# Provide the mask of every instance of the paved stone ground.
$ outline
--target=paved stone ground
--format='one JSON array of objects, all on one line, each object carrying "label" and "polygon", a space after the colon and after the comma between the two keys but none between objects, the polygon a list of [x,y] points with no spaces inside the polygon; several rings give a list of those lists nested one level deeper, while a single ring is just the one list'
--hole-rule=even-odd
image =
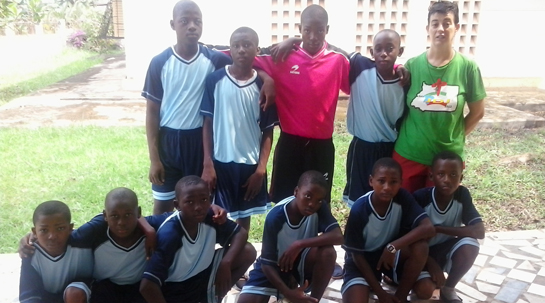
[{"label": "paved stone ground", "polygon": [[[517,231],[488,233],[481,243],[480,253],[474,265],[457,286],[458,293],[465,303],[485,302],[490,303],[545,303],[545,230],[531,230],[529,231]],[[20,260],[17,254],[0,255],[0,303],[12,303],[17,302]],[[332,280],[321,302],[341,302],[340,289],[342,285],[342,280]],[[224,300],[225,303],[235,303],[239,292],[233,289]],[[430,303],[440,302],[438,298],[439,294],[437,290],[431,300],[417,300],[411,297],[411,302]],[[344,251],[337,246],[338,263],[343,264]],[[259,251],[261,247],[260,243],[254,244]],[[374,299],[370,298],[369,303],[375,303]],[[276,301],[272,297],[271,302]],[[388,288],[391,292],[393,288]]]}]

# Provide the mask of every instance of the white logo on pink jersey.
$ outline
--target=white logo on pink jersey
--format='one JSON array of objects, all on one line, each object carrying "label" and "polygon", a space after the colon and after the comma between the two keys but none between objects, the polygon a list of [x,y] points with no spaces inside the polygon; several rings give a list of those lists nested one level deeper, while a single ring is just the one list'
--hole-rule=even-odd
[{"label": "white logo on pink jersey", "polygon": [[299,67],[298,65],[294,65],[294,67],[293,65],[290,71],[291,74],[300,74],[299,70],[298,72]]}]

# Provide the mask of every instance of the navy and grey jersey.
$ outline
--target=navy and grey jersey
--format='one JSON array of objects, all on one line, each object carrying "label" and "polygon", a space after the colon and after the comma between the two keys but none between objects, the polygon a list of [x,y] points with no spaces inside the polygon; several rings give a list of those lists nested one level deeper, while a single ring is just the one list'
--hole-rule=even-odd
[{"label": "navy and grey jersey", "polygon": [[276,267],[279,259],[294,241],[316,237],[320,233],[327,233],[339,227],[338,221],[334,218],[327,203],[323,203],[318,211],[310,216],[305,216],[298,224],[292,224],[289,220],[288,214],[286,209],[289,203],[295,203],[295,197],[291,196],[279,202],[267,215],[264,226],[263,233],[263,242],[261,255],[256,262]]},{"label": "navy and grey jersey", "polygon": [[[482,222],[482,218],[476,209],[472,201],[472,198],[467,188],[463,186],[459,186],[449,204],[444,210],[440,210],[435,199],[435,187],[431,187],[420,189],[413,193],[414,197],[420,205],[425,210],[434,226],[459,227],[466,224],[466,226]],[[454,237],[452,236],[438,233],[430,240],[429,245],[431,246],[442,243]]]},{"label": "navy and grey jersey", "polygon": [[203,222],[198,224],[198,232],[194,239],[189,236],[184,226],[179,212],[174,212],[161,226],[157,232],[157,247],[151,259],[148,263],[145,271],[142,277],[162,286],[164,282],[182,282],[194,276],[210,266],[213,260],[216,243],[224,247],[229,245],[233,237],[241,229],[236,223],[230,220],[220,226],[212,221],[213,213],[211,209]]},{"label": "navy and grey jersey", "polygon": [[384,80],[377,71],[375,62],[359,53],[355,53],[350,58],[350,70],[349,74],[350,88],[350,95],[347,113],[347,128],[350,134],[368,142],[395,142],[398,135],[398,126],[404,112],[405,106],[405,89],[399,85],[399,79],[388,80]]},{"label": "navy and grey jersey", "polygon": [[345,242],[343,247],[347,252],[345,259],[348,263],[352,261],[351,253],[363,254],[365,252],[372,252],[382,249],[385,245],[401,236],[405,232],[417,227],[422,220],[428,217],[424,210],[420,207],[409,192],[401,188],[394,198],[393,198],[384,216],[380,216],[375,210],[371,201],[374,191],[369,192],[355,201],[350,211],[345,230]]},{"label": "navy and grey jersey", "polygon": [[62,294],[67,286],[73,282],[90,282],[93,270],[93,257],[91,245],[87,238],[84,239],[75,237],[72,233],[69,239],[66,251],[62,254],[56,257],[51,257],[37,242],[34,245],[36,249],[34,254],[30,257],[22,259],[20,278],[20,285],[19,300],[24,303],[29,302],[42,302],[42,299],[49,294]]},{"label": "navy and grey jersey", "polygon": [[[120,245],[111,237],[110,230],[102,214],[94,217],[92,220],[78,228],[77,233],[93,234],[92,246],[94,251],[94,263],[93,278],[99,281],[107,279],[116,284],[121,285],[127,285],[136,283],[140,281],[146,265],[145,238],[143,234],[131,247],[127,248]],[[156,231],[171,213],[166,213],[160,215],[148,216],[146,220]]]},{"label": "navy and grey jersey", "polygon": [[214,71],[232,62],[230,57],[220,52],[209,49],[203,45],[199,45],[199,50],[195,56],[188,61],[177,55],[173,47],[169,47],[160,54],[154,57],[149,65],[143,90],[141,94],[144,98],[160,104],[160,126],[175,129],[187,130],[202,127],[202,117],[199,113],[200,106],[204,90],[205,77]]},{"label": "navy and grey jersey", "polygon": [[224,163],[231,162],[252,165],[258,164],[260,154],[262,133],[264,130],[272,128],[279,123],[276,106],[271,106],[265,111],[261,110],[259,102],[260,90],[262,86],[262,82],[255,71],[252,78],[242,83],[233,77],[227,67],[216,71],[207,77],[201,107],[201,114],[213,118],[213,135],[214,159]]}]

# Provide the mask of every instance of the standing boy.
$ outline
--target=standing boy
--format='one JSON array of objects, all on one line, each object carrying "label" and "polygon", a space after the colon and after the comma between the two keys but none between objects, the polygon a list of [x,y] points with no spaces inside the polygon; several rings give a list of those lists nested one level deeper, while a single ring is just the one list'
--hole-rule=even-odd
[{"label": "standing boy", "polygon": [[203,119],[199,112],[204,89],[204,81],[207,75],[231,62],[229,57],[219,52],[210,50],[198,43],[201,36],[203,23],[200,8],[192,1],[184,0],[176,3],[173,10],[173,18],[170,22],[171,27],[176,33],[177,43],[152,59],[147,73],[142,96],[147,99],[146,124],[146,130],[150,161],[149,179],[152,184],[152,188],[154,200],[154,214],[159,214],[173,210],[174,189],[177,181],[187,175],[202,175],[203,153],[202,130]]},{"label": "standing boy", "polygon": [[[263,232],[263,240],[262,253],[250,274],[249,280],[243,288],[238,303],[265,303],[269,301],[270,296],[284,297],[291,302],[319,302],[329,282],[335,266],[336,253],[332,245],[340,245],[343,241],[341,230],[336,220],[332,215],[328,204],[325,200],[328,188],[328,184],[321,172],[313,171],[308,171],[301,176],[294,191],[294,196],[289,197],[278,203],[267,215]],[[310,297],[306,296],[307,287],[311,289]]]},{"label": "standing boy", "polygon": [[[419,298],[422,292],[419,275],[426,263],[428,252],[427,239],[433,237],[435,233],[431,222],[425,212],[416,202],[410,193],[401,188],[401,166],[391,158],[380,158],[373,167],[369,182],[374,190],[359,198],[352,206],[345,230],[345,243],[342,247],[346,250],[344,283],[341,290],[344,303],[360,302],[367,302],[371,288],[378,297],[380,302],[388,302],[405,303],[412,288]],[[394,295],[387,293],[380,284],[383,273],[399,285]]]},{"label": "standing boy", "polygon": [[334,168],[335,151],[332,136],[339,89],[348,94],[349,90],[348,76],[349,66],[348,58],[324,41],[329,28],[327,11],[319,5],[310,5],[302,11],[300,30],[303,44],[294,46],[296,50],[287,57],[285,61],[275,63],[270,55],[258,56],[255,65],[269,74],[274,80],[276,88],[276,101],[281,128],[281,132],[274,155],[271,188],[271,200],[277,202],[291,195],[300,175],[309,170],[316,170],[325,175],[328,183],[326,194],[326,201],[330,199]]},{"label": "standing boy", "polygon": [[[157,232],[157,247],[143,275],[140,290],[147,302],[161,303],[166,302],[220,302],[232,286],[254,261],[256,256],[256,252],[252,245],[247,242],[248,232],[229,219],[225,224],[219,225],[213,222],[213,213],[210,207],[210,191],[206,182],[196,176],[186,176],[176,183],[176,206],[178,210],[166,220]],[[215,244],[219,244],[224,248],[215,250]]]},{"label": "standing boy", "polygon": [[[472,266],[479,252],[479,242],[475,239],[483,239],[485,234],[485,228],[480,215],[472,202],[472,198],[467,188],[460,185],[463,175],[463,162],[461,157],[454,152],[444,151],[436,155],[432,161],[430,178],[436,186],[419,190],[414,193],[415,198],[425,210],[433,223],[437,235],[429,241],[429,257],[427,265],[427,269],[431,276],[430,286],[428,290],[430,295],[436,287],[441,289],[440,296],[443,301],[449,303],[462,303],[455,290],[456,285]],[[444,271],[448,272],[448,277],[445,282]]]},{"label": "standing boy", "polygon": [[394,70],[394,65],[398,56],[402,56],[403,48],[400,44],[400,35],[393,30],[387,29],[381,31],[375,35],[371,51],[374,61],[355,52],[350,59],[350,96],[347,114],[347,126],[349,133],[354,136],[349,147],[346,164],[346,171],[347,181],[344,191],[343,200],[351,207],[357,199],[373,189],[368,181],[374,163],[380,158],[392,156],[394,145],[398,134],[398,130],[405,107],[405,88],[399,85],[400,79]]},{"label": "standing boy", "polygon": [[21,266],[19,300],[26,303],[39,303],[43,302],[52,303],[87,303],[90,297],[90,291],[89,286],[93,270],[93,258],[91,246],[87,241],[80,241],[71,235],[73,227],[70,210],[67,205],[59,201],[48,201],[40,204],[34,211],[32,232],[37,239],[35,243],[36,253],[27,258],[23,258]]},{"label": "standing boy", "polygon": [[266,168],[272,144],[274,126],[279,122],[274,105],[263,112],[260,107],[259,99],[262,82],[252,67],[255,57],[258,52],[258,34],[249,27],[241,27],[234,31],[230,39],[230,54],[234,63],[207,76],[201,108],[201,112],[204,116],[203,134],[204,150],[204,167],[203,176],[217,176],[215,195],[215,202],[227,210],[231,218],[236,220],[239,225],[248,231],[250,227],[251,215],[265,213],[270,205],[266,185]]}]

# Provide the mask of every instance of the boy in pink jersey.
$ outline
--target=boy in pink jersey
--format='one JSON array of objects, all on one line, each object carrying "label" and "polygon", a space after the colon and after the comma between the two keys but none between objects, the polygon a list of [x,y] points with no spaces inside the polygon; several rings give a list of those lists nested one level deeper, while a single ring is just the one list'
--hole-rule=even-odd
[{"label": "boy in pink jersey", "polygon": [[[276,90],[276,102],[281,129],[281,133],[275,151],[271,187],[271,200],[277,202],[292,195],[300,175],[308,170],[316,170],[324,174],[328,182],[327,200],[330,201],[334,164],[334,148],[332,137],[339,89],[349,94],[349,61],[345,55],[324,40],[329,28],[327,11],[319,5],[310,5],[302,12],[300,30],[302,37],[302,44],[294,46],[295,50],[284,61],[275,63],[270,55],[257,56],[254,65],[263,70],[274,79]],[[260,54],[266,54],[268,49],[262,49]]]}]

